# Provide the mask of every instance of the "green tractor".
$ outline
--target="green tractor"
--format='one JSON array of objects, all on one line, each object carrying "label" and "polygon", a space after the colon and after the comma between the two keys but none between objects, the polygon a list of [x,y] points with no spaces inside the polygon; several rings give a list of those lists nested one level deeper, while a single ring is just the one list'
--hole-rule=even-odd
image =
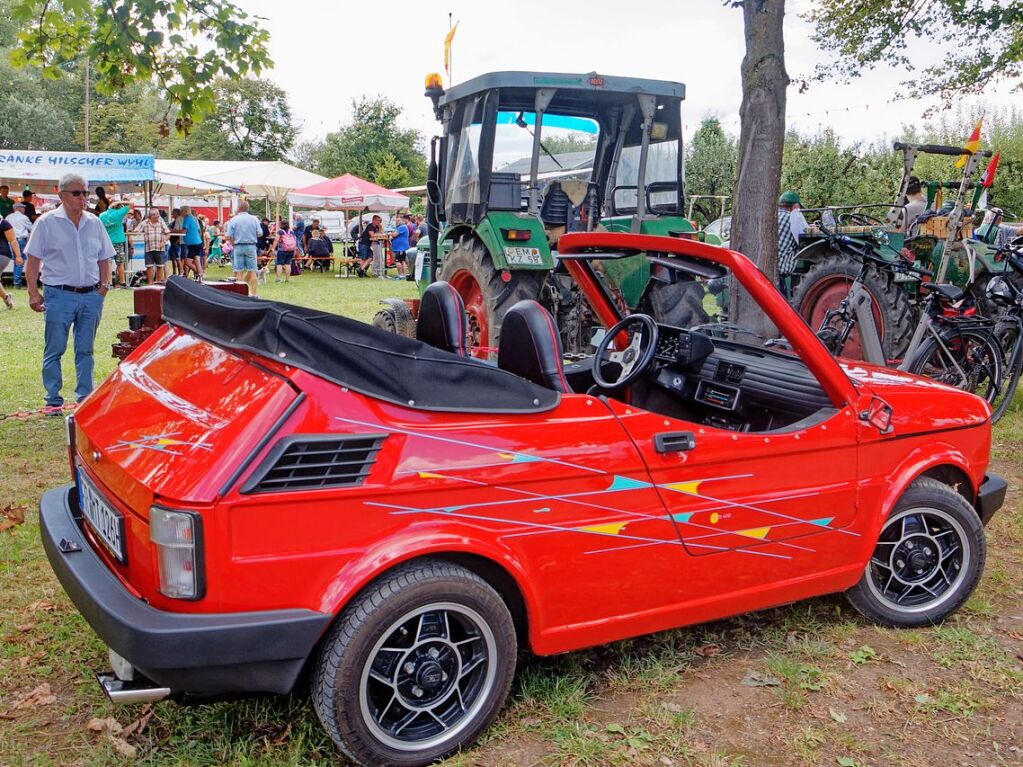
[{"label": "green tractor", "polygon": [[[891,262],[908,252],[918,265],[936,272],[934,279],[969,289],[984,314],[995,317],[983,290],[992,276],[1005,271],[1005,264],[994,262],[994,247],[971,238],[972,214],[982,190],[974,180],[981,159],[992,153],[937,145],[897,144],[893,147],[903,155],[903,177],[894,203],[806,209],[809,218],[817,217],[800,241],[796,269],[792,277],[792,303],[812,328],[818,327],[828,310],[836,307],[846,295],[861,266],[857,260],[834,249],[826,235],[829,230],[867,245],[878,255]],[[871,268],[866,279],[886,355],[893,360],[901,357],[912,336],[917,317],[915,303],[920,292],[918,275]],[[959,180],[922,182],[927,192],[926,213],[913,222],[904,223],[906,207],[903,203],[916,159],[921,152],[955,157],[968,156]],[[967,198],[972,194],[972,204],[967,207]],[[942,205],[941,195],[950,198]]]},{"label": "green tractor", "polygon": [[[427,216],[431,235],[419,282],[421,289],[437,279],[449,282],[463,298],[469,320],[470,346],[480,358],[496,353],[505,312],[520,299],[536,299],[556,317],[567,356],[584,355],[602,328],[557,260],[559,236],[569,231],[625,231],[668,236],[693,236],[694,229],[683,213],[681,102],[686,95],[682,83],[601,75],[528,72],[489,73],[444,90],[437,76],[428,77],[426,93],[442,126],[442,135],[433,139],[427,190]],[[645,311],[666,324],[686,326],[705,319],[699,286],[679,280],[675,273],[653,274],[645,258],[638,256],[614,262],[600,276],[623,309]],[[374,320],[376,325],[407,335],[414,334],[418,303],[389,298]],[[509,162],[524,154],[528,145],[528,167]],[[552,153],[544,140],[559,148],[566,146],[578,151]]]}]

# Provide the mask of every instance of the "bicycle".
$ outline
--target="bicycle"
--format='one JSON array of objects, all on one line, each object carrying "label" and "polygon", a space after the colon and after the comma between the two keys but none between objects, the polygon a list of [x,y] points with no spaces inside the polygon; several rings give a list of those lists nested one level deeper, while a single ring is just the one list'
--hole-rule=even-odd
[{"label": "bicycle", "polygon": [[916,266],[901,253],[892,262],[878,256],[853,239],[830,232],[822,225],[822,230],[835,248],[859,259],[862,266],[847,295],[838,306],[825,312],[817,334],[832,355],[840,356],[855,328],[858,333],[864,361],[927,377],[980,395],[991,404],[1001,392],[1003,353],[995,333],[995,322],[977,315],[975,306],[970,305],[964,291],[952,285],[920,281],[920,288],[928,294],[922,303],[916,328],[902,361],[887,359],[875,318],[872,297],[863,284],[870,269],[879,269],[931,278],[934,272]]},{"label": "bicycle", "polygon": [[[1003,351],[1003,370],[1002,385],[992,404],[993,411],[992,422],[996,422],[1004,416],[1013,400],[1023,368],[1023,291],[1002,274],[990,279],[986,289],[987,298],[1004,309],[995,326],[994,333]],[[1016,274],[1023,277],[1023,238],[1018,238],[996,251],[995,261],[1005,261]]]}]

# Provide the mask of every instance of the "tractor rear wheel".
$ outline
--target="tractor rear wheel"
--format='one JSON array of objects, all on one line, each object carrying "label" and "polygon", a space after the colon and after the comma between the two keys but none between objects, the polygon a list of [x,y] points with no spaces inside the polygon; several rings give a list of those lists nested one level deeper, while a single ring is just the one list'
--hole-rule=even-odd
[{"label": "tractor rear wheel", "polygon": [[651,316],[659,323],[673,327],[688,328],[709,322],[709,316],[703,306],[705,292],[702,284],[696,281],[681,281],[673,283],[656,282],[650,286],[647,296]]},{"label": "tractor rear wheel", "polygon": [[[861,262],[845,254],[832,252],[814,264],[801,280],[791,303],[816,333],[820,328],[827,310],[836,308],[847,295],[861,268]],[[871,266],[864,277],[864,286],[872,298],[875,322],[880,333],[884,352],[889,361],[900,359],[909,345],[915,325],[915,313],[908,295],[896,284],[893,273]],[[843,349],[839,350],[840,356],[852,359],[863,359],[863,353],[858,328],[854,328]]]},{"label": "tractor rear wheel", "polygon": [[541,285],[548,272],[541,271],[508,271],[496,269],[489,253],[480,240],[463,236],[444,257],[441,267],[439,277],[452,285],[462,298],[466,308],[469,330],[469,342],[472,355],[483,359],[496,358],[504,316],[512,305],[523,299],[538,299]]}]

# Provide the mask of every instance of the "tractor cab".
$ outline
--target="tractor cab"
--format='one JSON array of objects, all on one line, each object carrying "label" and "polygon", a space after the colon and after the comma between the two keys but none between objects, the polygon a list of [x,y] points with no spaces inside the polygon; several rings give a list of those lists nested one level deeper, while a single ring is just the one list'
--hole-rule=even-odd
[{"label": "tractor cab", "polygon": [[[441,135],[432,140],[427,212],[430,229],[430,250],[423,268],[421,288],[438,279],[447,281],[460,293],[469,316],[470,343],[479,356],[491,356],[496,349],[504,314],[513,303],[524,298],[539,300],[557,317],[567,350],[584,351],[596,324],[572,293],[557,260],[558,239],[569,231],[616,231],[677,236],[694,231],[683,210],[681,103],[686,93],[681,83],[600,75],[529,72],[499,72],[484,75],[444,90],[437,75],[428,77],[426,90],[441,126]],[[645,259],[638,258],[608,277],[628,308],[644,308],[657,316],[658,308],[678,305],[652,276]],[[410,328],[410,324],[386,316],[377,324]]]}]

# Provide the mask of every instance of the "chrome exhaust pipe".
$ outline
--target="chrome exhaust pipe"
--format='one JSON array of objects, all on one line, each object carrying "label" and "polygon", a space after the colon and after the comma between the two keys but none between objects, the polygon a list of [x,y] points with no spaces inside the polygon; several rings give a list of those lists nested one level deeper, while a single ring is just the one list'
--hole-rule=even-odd
[{"label": "chrome exhaust pipe", "polygon": [[111,701],[116,704],[148,703],[165,699],[171,695],[171,688],[158,686],[144,678],[128,681],[120,679],[112,672],[96,673],[97,679],[101,687]]}]

